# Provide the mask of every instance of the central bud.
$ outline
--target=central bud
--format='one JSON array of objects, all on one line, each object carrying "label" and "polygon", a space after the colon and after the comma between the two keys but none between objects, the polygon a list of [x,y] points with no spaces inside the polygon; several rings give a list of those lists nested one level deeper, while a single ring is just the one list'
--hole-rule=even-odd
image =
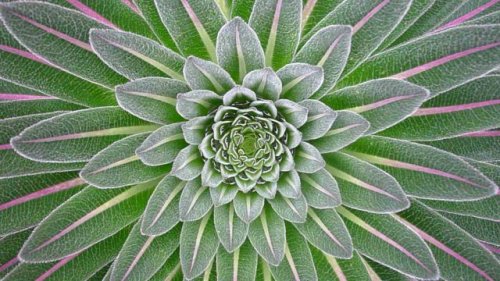
[{"label": "central bud", "polygon": [[276,185],[282,171],[287,170],[293,165],[292,153],[286,146],[289,130],[286,123],[279,115],[276,107],[272,101],[256,99],[255,93],[245,88],[237,87],[223,95],[223,104],[210,114],[213,118],[213,123],[207,130],[200,149],[212,151],[214,153],[203,153],[205,161],[211,161],[212,168],[221,175],[225,183],[236,185],[244,193],[260,186],[266,186],[266,189]]}]

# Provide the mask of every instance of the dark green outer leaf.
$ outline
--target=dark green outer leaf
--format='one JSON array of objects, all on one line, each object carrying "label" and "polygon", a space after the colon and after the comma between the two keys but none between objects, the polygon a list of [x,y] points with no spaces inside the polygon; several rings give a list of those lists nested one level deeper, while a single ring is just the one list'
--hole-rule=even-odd
[{"label": "dark green outer leaf", "polygon": [[18,232],[14,234],[3,236],[0,240],[0,248],[3,250],[0,254],[0,278],[3,278],[7,273],[15,268],[20,262],[17,256],[19,251],[27,238],[28,238],[32,230],[23,230],[25,231]]},{"label": "dark green outer leaf", "polygon": [[252,281],[256,280],[256,273],[258,258],[258,256],[250,242],[246,241],[243,245],[231,253],[226,252],[223,248],[219,248],[217,255],[217,280],[222,281],[231,280]]}]

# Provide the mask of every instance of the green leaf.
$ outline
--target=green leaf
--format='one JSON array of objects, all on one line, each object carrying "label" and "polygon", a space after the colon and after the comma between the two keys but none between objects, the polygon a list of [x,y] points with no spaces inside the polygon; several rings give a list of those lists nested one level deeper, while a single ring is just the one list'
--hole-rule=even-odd
[{"label": "green leaf", "polygon": [[140,160],[147,165],[154,166],[162,165],[172,163],[180,150],[187,146],[187,143],[185,142],[181,127],[181,123],[176,123],[164,126],[151,133],[140,145],[135,151]]},{"label": "green leaf", "polygon": [[418,235],[389,215],[371,214],[347,209],[340,207],[336,209],[344,219],[351,235],[354,246],[360,253],[378,262],[405,274],[421,279],[433,279],[437,278],[439,274],[436,262],[430,250]]},{"label": "green leaf", "polygon": [[[323,281],[329,281],[333,280],[337,281],[358,280],[381,281],[376,274],[372,272],[368,272],[367,264],[365,264],[361,256],[356,252],[353,253],[353,257],[350,259],[338,259],[327,254],[313,247],[310,247],[313,259],[318,275],[318,280]],[[397,280],[400,281],[407,281],[405,280]]]},{"label": "green leaf", "polygon": [[268,207],[263,209],[263,210],[259,217],[250,224],[248,236],[250,241],[257,253],[271,265],[276,266],[280,264],[285,254],[286,239],[285,234],[285,222],[270,208]]},{"label": "green leaf", "polygon": [[110,237],[101,241],[89,248],[79,252],[63,257],[58,262],[44,263],[23,263],[18,266],[6,276],[4,280],[9,280],[13,281],[18,280],[66,280],[70,277],[75,280],[87,280],[113,260],[115,258],[124,242],[131,228],[127,227]]},{"label": "green leaf", "polygon": [[231,16],[232,18],[236,17],[240,17],[246,21],[248,22],[249,19],[254,5],[255,0],[232,0],[231,11]]},{"label": "green leaf", "polygon": [[415,112],[407,119],[393,127],[381,133],[382,135],[392,137],[411,140],[436,140],[456,136],[464,133],[492,129],[498,126],[500,122],[500,117],[497,113],[500,109],[500,94],[497,90],[500,86],[500,76],[486,76],[470,81],[463,85],[443,93],[427,101]]},{"label": "green leaf", "polygon": [[252,90],[256,93],[259,98],[275,101],[278,100],[282,90],[282,85],[281,81],[275,72],[271,68],[267,67],[262,69],[249,72],[243,79],[243,86]]},{"label": "green leaf", "polygon": [[0,13],[7,28],[19,42],[31,52],[38,55],[52,64],[60,68],[94,83],[110,88],[125,82],[125,78],[116,73],[103,63],[94,53],[89,43],[89,29],[94,28],[103,28],[107,27],[77,12],[47,3],[39,2],[16,2],[14,3],[5,3],[0,6]]},{"label": "green leaf", "polygon": [[339,150],[342,148],[347,146],[363,136],[370,127],[370,123],[360,115],[351,111],[343,110],[338,110],[336,118],[329,130],[320,138],[315,140],[311,140],[310,143],[318,149],[322,153],[334,152]]},{"label": "green leaf", "polygon": [[495,129],[493,130],[485,130],[465,133],[453,138],[439,140],[427,142],[425,144],[429,145],[456,155],[480,161],[488,162],[489,161],[496,161],[500,159],[500,151],[496,148],[500,145],[499,130]]},{"label": "green leaf", "polygon": [[302,39],[301,44],[302,44],[322,28],[332,25],[349,25],[353,27],[352,30],[351,49],[344,73],[348,73],[370,56],[390,33],[399,23],[408,10],[412,1],[408,0],[388,1],[390,0],[365,0],[361,1],[357,0],[347,0],[338,5],[335,9],[326,16]]},{"label": "green leaf", "polygon": [[324,169],[322,169],[314,173],[308,174],[300,174],[301,190],[307,201],[308,205],[309,205],[315,208],[323,209],[332,208],[340,205],[342,201],[340,192],[338,186],[337,182],[333,176]]},{"label": "green leaf", "polygon": [[228,203],[232,201],[235,197],[238,191],[238,189],[235,185],[223,183],[222,183],[216,187],[212,188],[210,188],[210,193],[214,206],[217,207]]},{"label": "green leaf", "polygon": [[264,67],[264,54],[256,33],[239,17],[232,20],[222,27],[217,38],[216,51],[218,64],[228,72],[234,80],[234,81],[241,82],[247,73]]},{"label": "green leaf", "polygon": [[191,119],[196,117],[205,116],[212,111],[222,104],[222,99],[220,96],[213,92],[205,90],[196,90],[185,93],[178,94],[177,98],[176,109],[179,114],[186,119]]},{"label": "green leaf", "polygon": [[[254,188],[257,193],[262,197],[268,199],[274,199],[275,196],[277,191],[277,182],[273,181],[268,181],[266,182],[261,184],[257,184]],[[277,173],[273,174],[277,176],[279,176],[279,172]],[[275,167],[274,170],[278,170]],[[273,179],[268,179],[271,180],[275,180]]]},{"label": "green leaf", "polygon": [[416,201],[412,201],[411,208],[395,216],[414,231],[428,243],[436,259],[440,272],[441,277],[447,280],[455,280],[459,279],[468,280],[475,280],[482,279],[492,281],[500,278],[500,272],[498,272],[498,260],[467,233],[434,211],[424,206]]},{"label": "green leaf", "polygon": [[294,156],[296,170],[301,173],[306,173],[308,174],[317,172],[325,166],[325,162],[322,157],[319,151],[315,147],[310,144],[305,142],[301,142],[301,144],[297,148],[295,152],[295,158]]},{"label": "green leaf", "polygon": [[299,128],[307,122],[308,109],[307,108],[287,99],[281,99],[274,102],[279,112],[284,118],[288,122],[294,126],[295,128]]},{"label": "green leaf", "polygon": [[233,202],[236,214],[238,215],[238,217],[248,224],[257,218],[261,213],[263,209],[264,205],[264,198],[259,195],[255,193],[246,193],[238,192],[235,197]]},{"label": "green leaf", "polygon": [[46,162],[82,162],[90,160],[94,155],[109,145],[125,136],[143,132],[148,132],[154,130],[156,126],[147,123],[125,112],[118,107],[103,107],[99,108],[79,110],[59,115],[39,122],[34,125],[27,128],[18,136],[12,140],[12,144],[16,152],[30,159]]},{"label": "green leaf", "polygon": [[42,114],[38,114],[0,120],[0,178],[7,178],[51,172],[57,172],[79,170],[84,165],[81,163],[45,163],[32,161],[22,156],[15,152],[11,143],[11,139],[28,127],[41,121],[57,115],[57,113],[46,113]]},{"label": "green leaf", "polygon": [[166,261],[179,246],[179,238],[181,226],[179,225],[168,232],[159,236],[146,236],[141,233],[141,222],[137,222],[132,229],[113,264],[110,276],[111,280],[129,280],[148,279],[154,275],[162,266]]},{"label": "green leaf", "polygon": [[182,281],[183,279],[180,261],[179,256],[179,250],[176,250],[167,260],[163,265],[149,280],[154,281]]},{"label": "green leaf", "polygon": [[441,215],[453,222],[468,233],[474,237],[478,240],[486,242],[492,244],[496,245],[500,245],[500,240],[497,234],[500,233],[500,225],[498,220],[492,220],[479,218],[475,217],[465,216],[442,212],[440,212]]},{"label": "green leaf", "polygon": [[[480,0],[472,2],[467,1],[458,7],[451,13],[445,17],[443,22],[436,28],[431,31],[433,32],[438,32],[450,28],[455,27],[475,18],[492,13],[498,10],[499,6],[497,0]],[[491,24],[491,22],[488,23]]]},{"label": "green leaf", "polygon": [[429,92],[425,89],[416,85],[403,81],[392,79],[381,79],[360,84],[355,86],[342,89],[324,97],[322,101],[326,104],[337,109],[342,109],[357,113],[369,121],[370,126],[366,134],[373,134],[392,126],[398,123],[416,111],[428,96]]},{"label": "green leaf", "polygon": [[187,183],[180,180],[172,176],[167,176],[160,181],[160,182],[155,188],[155,189],[149,200],[143,215],[141,229],[141,233],[152,236],[164,234],[172,229],[180,221],[179,216],[179,203],[181,191],[183,190]]},{"label": "green leaf", "polygon": [[131,80],[144,77],[157,76],[161,77],[164,76],[179,80],[184,80],[182,72],[184,64],[184,58],[171,50],[164,47],[155,41],[132,33],[106,29],[92,29],[90,32],[90,42],[93,49],[102,61],[106,63],[112,69]]},{"label": "green leaf", "polygon": [[135,4],[136,0],[110,0],[105,3],[101,1],[85,0],[72,1],[60,0],[50,0],[46,1],[77,10],[83,13],[87,16],[110,28],[119,29],[155,39],[155,37],[151,30],[143,18],[141,12]]},{"label": "green leaf", "polygon": [[120,86],[116,87],[116,96],[119,104],[123,109],[136,116],[142,119],[156,123],[163,124],[168,124],[182,121],[184,119],[176,112],[177,94],[187,92],[191,89],[185,83],[167,78],[151,77],[147,78],[138,79]]},{"label": "green leaf", "polygon": [[198,221],[190,222],[186,222],[183,224],[180,238],[180,255],[182,270],[184,274],[184,277],[190,280],[204,273],[210,267],[219,247],[219,242],[214,225],[214,222],[212,214],[208,214]]},{"label": "green leaf", "polygon": [[178,53],[178,49],[174,41],[166,28],[163,24],[160,17],[159,13],[154,2],[150,0],[133,0],[134,3],[138,8],[144,19],[150,28],[161,42],[164,46]]},{"label": "green leaf", "polygon": [[207,128],[211,126],[214,121],[214,118],[209,116],[205,116],[201,117],[196,117],[182,124],[182,131],[186,142],[193,145],[200,145],[204,139],[207,132]]},{"label": "green leaf", "polygon": [[302,5],[301,0],[274,0],[270,1],[264,0],[256,0],[254,4],[252,12],[249,21],[250,26],[255,30],[259,38],[265,53],[265,57],[266,65],[276,70],[289,63],[295,53],[300,37],[300,24]]},{"label": "green leaf", "polygon": [[200,154],[197,146],[190,145],[180,151],[175,159],[173,163],[172,169],[170,174],[175,176],[179,178],[186,181],[192,180],[200,175],[204,164],[204,162]]},{"label": "green leaf", "polygon": [[233,253],[233,251],[238,251],[238,248],[245,242],[248,232],[248,224],[242,221],[235,213],[233,203],[227,203],[229,204],[222,205],[214,209],[214,222],[218,237],[220,242],[225,250],[220,249],[225,252]]},{"label": "green leaf", "polygon": [[352,258],[352,241],[343,221],[334,209],[328,209],[322,210],[309,208],[307,213],[308,217],[305,223],[297,224],[293,224],[303,236],[313,245],[327,254],[345,259]]},{"label": "green leaf", "polygon": [[307,141],[317,139],[325,135],[328,131],[334,122],[337,116],[336,112],[321,102],[316,100],[305,100],[298,103],[308,109],[308,115],[307,122],[299,129],[302,134],[302,139]]},{"label": "green leaf", "polygon": [[152,167],[148,166],[141,162],[139,157],[135,153],[136,148],[145,140],[148,134],[137,134],[123,139],[116,142],[99,152],[90,160],[80,172],[80,176],[88,183],[99,188],[116,188],[141,183],[155,179],[169,172],[171,167],[170,165]]},{"label": "green leaf", "polygon": [[[47,95],[59,98],[65,101],[85,106],[97,106],[112,105],[116,104],[113,91],[109,88],[97,85],[52,66],[37,56],[32,54],[19,44],[6,29],[4,25],[0,25],[0,78],[1,78]],[[34,71],[38,75],[33,75]],[[77,87],[78,91],[73,90]],[[53,81],[48,84],[47,81]]]},{"label": "green leaf", "polygon": [[209,59],[216,61],[215,41],[218,33],[225,22],[224,16],[214,1],[208,0],[199,0],[195,1],[189,0],[182,0],[164,1],[154,0],[162,21],[175,41],[177,46],[184,56],[194,55],[200,58]]},{"label": "green leaf", "polygon": [[202,185],[207,187],[214,188],[220,185],[224,180],[224,179],[221,173],[216,170],[214,165],[214,161],[205,161],[204,166],[202,170],[201,177]]},{"label": "green leaf", "polygon": [[295,169],[290,170],[292,171],[282,173],[277,183],[277,189],[280,194],[288,198],[298,198],[301,194],[301,183],[299,175]]},{"label": "green leaf", "polygon": [[209,188],[202,186],[200,178],[196,178],[196,179],[189,181],[183,189],[180,197],[179,206],[179,219],[182,221],[194,221],[198,220],[207,215],[212,208],[212,202],[209,191]]},{"label": "green leaf", "polygon": [[326,170],[338,181],[340,190],[342,195],[342,204],[357,209],[375,213],[384,213],[401,211],[409,206],[409,202],[403,190],[397,180],[389,174],[373,165],[343,153],[330,153],[323,156],[327,163]]},{"label": "green leaf", "polygon": [[303,0],[302,22],[301,26],[302,30],[302,34],[306,34],[322,20],[326,16],[336,8],[343,0]]},{"label": "green leaf", "polygon": [[77,194],[61,205],[41,222],[35,229],[21,251],[20,256],[24,261],[41,262],[54,261],[83,250],[112,235],[136,220],[141,214],[156,182],[150,182],[123,189],[104,190],[88,187]]},{"label": "green leaf", "polygon": [[381,137],[370,136],[361,139],[349,147],[346,152],[358,158],[378,166],[392,175],[401,185],[406,194],[420,198],[444,200],[465,201],[484,198],[493,194],[497,191],[498,187],[483,175],[457,156],[425,145]]},{"label": "green leaf", "polygon": [[[400,22],[396,27],[385,39],[382,44],[378,47],[377,52],[387,49],[395,41],[405,32],[409,29],[413,27],[413,26],[419,19],[423,15],[433,6],[436,0],[413,0],[408,11]],[[453,2],[452,0],[447,2]]]},{"label": "green leaf", "polygon": [[250,243],[247,241],[240,247],[231,253],[226,252],[223,248],[219,248],[217,255],[217,280],[221,281],[226,280],[252,281],[256,280],[257,258],[257,254]]},{"label": "green leaf", "polygon": [[20,262],[17,256],[19,251],[30,234],[32,230],[25,230],[9,235],[3,236],[0,239],[0,247],[2,251],[0,255],[0,278],[3,278],[7,273],[15,268]]},{"label": "green leaf", "polygon": [[281,81],[283,86],[280,98],[287,99],[298,102],[311,97],[321,86],[324,79],[323,68],[321,67],[304,63],[291,63],[278,70],[277,74]]},{"label": "green leaf", "polygon": [[341,74],[346,64],[350,52],[352,29],[350,26],[335,25],[326,27],[315,33],[305,44],[296,55],[294,58],[294,62],[298,62],[305,63],[322,67],[324,74],[324,80],[321,86],[313,96],[315,98],[319,98],[330,91],[333,88]]},{"label": "green leaf", "polygon": [[285,257],[279,266],[276,267],[272,266],[270,268],[273,276],[277,281],[298,280],[310,280],[312,281],[317,280],[317,276],[316,271],[308,245],[305,239],[288,223],[286,226],[286,234]]},{"label": "green leaf", "polygon": [[215,63],[197,58],[190,55],[187,59],[183,69],[184,76],[191,89],[196,90],[207,90],[215,92],[221,95],[225,94],[228,91],[235,86],[234,82],[228,72]]},{"label": "green leaf", "polygon": [[498,51],[500,44],[500,26],[496,25],[479,26],[459,27],[425,36],[373,56],[344,78],[338,85],[342,87],[345,86],[358,84],[365,81],[385,77],[390,77],[398,79],[404,79],[428,89],[434,96],[489,72],[497,67],[500,61],[500,55]]},{"label": "green leaf", "polygon": [[29,228],[36,225],[54,209],[80,190],[82,186],[85,182],[79,178],[77,172],[69,172],[65,173],[53,173],[40,175],[19,177],[17,178],[0,180],[0,235],[2,236]]},{"label": "green leaf", "polygon": [[301,223],[305,222],[307,214],[308,205],[306,200],[305,200],[304,196],[300,196],[296,198],[288,198],[279,194],[273,199],[267,200],[278,215],[285,220],[296,223]]}]

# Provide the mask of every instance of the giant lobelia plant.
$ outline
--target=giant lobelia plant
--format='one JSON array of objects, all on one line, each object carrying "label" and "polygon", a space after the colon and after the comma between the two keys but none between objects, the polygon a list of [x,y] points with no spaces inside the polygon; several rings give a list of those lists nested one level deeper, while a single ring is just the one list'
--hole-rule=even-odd
[{"label": "giant lobelia plant", "polygon": [[500,17],[498,0],[231,0],[88,0],[4,1],[0,5],[0,214],[0,276],[7,280],[336,280],[500,280],[499,252],[500,112]]}]

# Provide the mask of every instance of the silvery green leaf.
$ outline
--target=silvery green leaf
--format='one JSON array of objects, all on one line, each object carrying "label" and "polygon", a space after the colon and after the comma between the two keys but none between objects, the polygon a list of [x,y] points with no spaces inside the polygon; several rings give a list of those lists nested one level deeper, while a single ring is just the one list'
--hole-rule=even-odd
[{"label": "silvery green leaf", "polygon": [[326,209],[335,207],[340,205],[342,201],[340,192],[338,186],[337,182],[333,176],[324,169],[322,169],[314,173],[308,174],[300,173],[301,190],[307,201],[308,205],[320,209]]},{"label": "silvery green leaf", "polygon": [[351,111],[359,114],[369,121],[370,126],[366,134],[373,134],[392,126],[400,122],[415,112],[429,95],[429,91],[419,86],[404,81],[393,79],[381,79],[371,81],[336,91],[322,98],[322,102],[337,109],[342,109]]},{"label": "silvery green leaf", "polygon": [[218,64],[228,72],[234,80],[234,81],[241,82],[248,72],[258,69],[262,69],[264,66],[264,53],[260,45],[259,39],[254,31],[240,18],[236,17],[221,28],[217,38],[216,51]]},{"label": "silvery green leaf", "polygon": [[106,26],[90,18],[79,12],[48,3],[31,1],[33,2],[22,2],[2,3],[0,10],[1,17],[6,27],[27,50],[36,54],[57,67],[84,79],[111,89],[118,84],[125,83],[126,79],[109,68],[93,51],[89,43],[89,32],[91,28],[106,28]]},{"label": "silvery green leaf", "polygon": [[457,225],[462,229],[471,235],[479,241],[485,242],[494,245],[500,245],[500,239],[497,234],[500,232],[500,225],[498,221],[474,217],[460,215],[443,212],[440,212],[440,214]]},{"label": "silvery green leaf", "polygon": [[298,103],[308,109],[308,115],[306,123],[300,128],[302,135],[302,139],[307,141],[317,139],[325,135],[328,131],[334,122],[337,116],[336,112],[321,102],[316,100],[305,100]]},{"label": "silvery green leaf", "polygon": [[335,25],[323,28],[314,34],[305,44],[295,56],[294,62],[306,63],[322,67],[324,74],[324,80],[321,86],[313,96],[315,98],[319,98],[330,91],[334,86],[341,74],[346,64],[350,53],[352,30],[351,26]]},{"label": "silvery green leaf", "polygon": [[187,119],[191,119],[196,117],[205,116],[210,112],[217,107],[222,104],[222,99],[220,96],[213,92],[205,90],[196,90],[184,93],[177,94],[176,110],[183,118]]},{"label": "silvery green leaf", "polygon": [[388,213],[400,211],[407,208],[410,203],[399,183],[391,175],[376,167],[366,162],[342,153],[330,153],[323,155],[327,164],[325,169],[337,180],[342,196],[342,201],[343,205],[373,213]]},{"label": "silvery green leaf", "polygon": [[297,198],[300,196],[301,192],[301,182],[299,176],[299,175],[295,169],[293,169],[288,172],[282,173],[279,180],[278,179],[277,186],[278,192],[284,196],[290,198]]},{"label": "silvery green leaf", "polygon": [[215,63],[190,56],[187,59],[183,69],[184,77],[192,90],[207,90],[212,91],[221,95],[223,94],[235,86],[234,82],[229,74],[225,70]]},{"label": "silvery green leaf", "polygon": [[329,130],[319,139],[308,141],[322,153],[334,152],[352,143],[364,135],[369,128],[370,124],[367,120],[357,113],[345,110],[338,110],[336,118]]},{"label": "silvery green leaf", "polygon": [[167,176],[159,182],[149,200],[143,215],[141,226],[141,233],[152,236],[164,234],[174,227],[179,221],[179,201],[181,192],[188,182],[182,181],[173,176]]},{"label": "silvery green leaf", "polygon": [[[152,281],[163,281],[168,280],[169,277],[171,281],[175,280],[178,281],[183,280],[183,279],[179,254],[179,249],[177,249],[167,260],[162,266],[149,280]],[[101,281],[111,281],[108,279],[104,279]],[[133,0],[136,1],[138,0]]]},{"label": "silvery green leaf", "polygon": [[9,178],[30,175],[42,174],[45,173],[78,170],[82,168],[84,163],[45,163],[32,161],[19,155],[13,148],[11,139],[19,134],[26,128],[41,121],[58,115],[58,113],[43,113],[41,114],[37,114],[11,118],[0,120],[0,144],[1,142],[4,149],[0,150],[0,178]]},{"label": "silvery green leaf", "polygon": [[171,167],[170,165],[166,165],[153,167],[145,165],[135,153],[136,148],[145,140],[148,134],[136,134],[118,141],[97,153],[84,167],[80,172],[80,177],[90,184],[99,188],[117,188],[149,181],[159,177],[169,172]]},{"label": "silvery green leaf", "polygon": [[208,214],[208,213],[212,208],[212,202],[209,191],[209,188],[202,186],[200,178],[196,178],[196,179],[189,181],[185,186],[182,191],[179,202],[179,219],[184,222],[189,221],[195,221],[201,219]]},{"label": "silvery green leaf", "polygon": [[[87,248],[116,233],[139,218],[142,213],[153,188],[157,183],[150,182],[123,189],[111,189],[105,190],[87,187],[65,202],[56,209],[39,224],[26,242],[20,253],[22,260],[36,262],[45,262],[58,260]],[[86,231],[89,229],[99,229],[99,231]]]},{"label": "silvery green leaf", "polygon": [[241,247],[230,253],[226,252],[223,248],[219,248],[216,259],[217,259],[217,280],[220,281],[230,280],[247,281],[252,281],[256,280],[256,273],[258,258],[258,256],[250,242],[246,241]]},{"label": "silvery green leaf", "polygon": [[223,182],[216,187],[212,188],[210,188],[210,195],[211,195],[214,206],[217,207],[230,202],[233,201],[233,200],[238,192],[238,188],[236,186],[229,184],[227,184]]},{"label": "silvery green leaf", "polygon": [[307,120],[308,111],[307,108],[287,99],[281,99],[274,102],[279,112],[285,119],[288,123],[292,124],[295,128],[299,128],[304,125]]},{"label": "silvery green leaf", "polygon": [[368,263],[358,252],[354,251],[351,259],[346,259],[336,258],[314,247],[310,247],[311,252],[318,276],[318,279],[323,281],[332,280],[339,280],[340,278],[344,278],[344,280],[368,280],[373,281],[378,280],[405,281],[408,279],[400,273],[395,273],[402,278],[399,279],[395,278],[392,275],[390,280],[387,276],[380,275],[374,271]]},{"label": "silvery green leaf", "polygon": [[189,87],[183,82],[166,78],[154,77],[148,77],[135,80],[119,86],[116,89],[116,97],[121,108],[134,115],[142,119],[152,122],[162,124],[168,124],[182,121],[183,119],[175,110],[177,101],[176,99],[178,94],[190,91]]},{"label": "silvery green leaf", "polygon": [[222,183],[224,179],[221,174],[221,173],[216,170],[214,166],[214,162],[212,161],[205,161],[205,162],[201,175],[202,185],[208,187],[214,188],[218,186]]},{"label": "silvery green leaf", "polygon": [[289,0],[285,1],[281,0],[256,0],[249,21],[250,25],[256,32],[259,38],[265,54],[266,65],[274,69],[278,69],[290,62],[296,50],[300,36],[300,22],[302,6],[302,1],[298,0]]},{"label": "silvery green leaf", "polygon": [[266,68],[252,71],[245,76],[243,80],[243,86],[252,90],[256,93],[259,98],[275,101],[278,100],[282,90],[282,85],[281,81],[274,71],[271,68],[267,67]]},{"label": "silvery green leaf", "polygon": [[112,264],[110,280],[123,280],[148,279],[153,276],[155,272],[159,270],[168,258],[179,246],[179,238],[181,226],[179,225],[168,232],[159,236],[146,236],[141,233],[141,222],[139,221],[132,229],[127,239],[123,244],[119,254]]},{"label": "silvery green leaf", "polygon": [[251,90],[244,87],[238,86],[237,86],[232,89],[223,95],[223,104],[227,106],[229,106],[235,103],[242,103],[256,101],[257,97],[255,93]]},{"label": "silvery green leaf", "polygon": [[295,223],[294,225],[301,234],[314,246],[328,254],[337,257],[347,259],[352,257],[353,248],[351,238],[347,229],[343,221],[334,209],[324,209],[324,210],[309,208],[307,214],[307,220],[303,223]]},{"label": "silvery green leaf", "polygon": [[214,1],[208,0],[173,0],[169,1],[155,0],[156,7],[163,23],[179,49],[184,56],[193,55],[202,58],[216,61],[215,50],[215,43],[218,32],[225,22],[224,17],[219,8]]},{"label": "silvery green leaf", "polygon": [[242,221],[235,213],[233,203],[230,203],[214,208],[214,222],[218,237],[220,242],[224,248],[226,252],[232,253],[238,249],[245,241],[247,236],[248,230],[248,224]]},{"label": "silvery green leaf", "polygon": [[[428,89],[433,96],[453,88],[485,74],[497,68],[500,60],[498,49],[500,37],[500,25],[486,25],[478,26],[474,25],[453,28],[421,37],[371,57],[338,83],[337,87],[344,87],[350,85],[355,85],[365,81],[386,77],[404,79]],[[388,71],[378,71],[384,68]]]},{"label": "silvery green leaf", "polygon": [[2,253],[0,256],[0,264],[2,264],[2,271],[0,271],[0,278],[4,278],[4,276],[14,269],[19,263],[17,256],[19,251],[22,247],[24,242],[29,236],[31,232],[31,229],[18,232],[8,235],[4,235],[0,240],[0,248],[2,248]]},{"label": "silvery green leaf", "polygon": [[255,193],[246,193],[238,192],[235,197],[233,202],[236,214],[246,223],[249,224],[259,216],[263,209],[264,205],[264,199],[259,195]]},{"label": "silvery green leaf", "polygon": [[295,152],[295,168],[298,172],[303,173],[308,173],[308,174],[316,172],[321,169],[325,167],[325,162],[319,151],[315,147],[308,143],[302,142],[297,148]]},{"label": "silvery green leaf", "polygon": [[396,27],[407,12],[413,1],[407,0],[399,0],[395,1],[383,0],[346,0],[340,4],[331,12],[320,21],[305,37],[301,39],[301,45],[303,43],[322,28],[332,25],[349,25],[353,27],[352,30],[351,49],[344,73],[348,73],[354,69],[374,52],[383,41]]},{"label": "silvery green leaf", "polygon": [[267,200],[277,214],[282,218],[290,222],[301,223],[305,222],[308,207],[307,203],[305,199],[302,195],[296,198],[289,198],[285,197],[278,193],[275,198]]},{"label": "silvery green leaf", "polygon": [[280,163],[280,171],[283,172],[287,172],[293,170],[295,165],[292,152],[291,153],[291,148],[287,146],[283,146],[284,152]]},{"label": "silvery green leaf", "polygon": [[310,30],[314,27],[326,16],[336,8],[339,4],[343,2],[343,0],[308,0],[303,2],[302,24],[301,26],[303,35],[307,34]]},{"label": "silvery green leaf", "polygon": [[302,235],[295,230],[291,224],[286,224],[286,234],[285,257],[279,266],[271,266],[270,268],[274,279],[278,281],[297,280],[307,280],[314,281],[318,280],[315,267],[309,248],[308,244]]},{"label": "silvery green leaf", "polygon": [[476,200],[491,196],[497,192],[498,186],[462,159],[450,153],[426,145],[397,140],[384,137],[369,136],[359,140],[347,149],[348,153],[358,158],[378,166],[385,171],[390,172],[393,177],[400,183],[406,194],[427,199],[463,201]]},{"label": "silvery green leaf", "polygon": [[311,97],[322,85],[324,79],[324,75],[322,67],[312,65],[304,63],[291,63],[278,70],[277,74],[281,81],[283,86],[280,98],[287,99],[298,102]]},{"label": "silvery green leaf", "polygon": [[213,118],[209,117],[196,117],[182,124],[182,131],[185,141],[190,144],[195,145],[199,145],[202,141],[205,136],[206,132],[206,128],[210,127],[211,123],[213,122]]},{"label": "silvery green leaf", "polygon": [[181,127],[181,123],[176,123],[164,126],[151,133],[140,145],[135,151],[140,160],[147,165],[154,166],[162,165],[172,163],[180,150],[184,148],[188,145],[184,139]]},{"label": "silvery green leaf", "polygon": [[206,215],[201,219],[197,221],[183,223],[180,239],[180,257],[182,269],[185,278],[192,279],[202,274],[210,267],[219,247],[219,242],[215,228],[212,213]]},{"label": "silvery green leaf", "polygon": [[101,107],[97,108],[79,110],[58,115],[39,122],[27,128],[12,140],[12,144],[18,153],[30,159],[46,162],[84,162],[90,160],[94,155],[114,142],[126,136],[144,132],[150,132],[158,127],[141,120],[125,112],[118,107]]},{"label": "silvery green leaf", "polygon": [[266,181],[266,182],[261,184],[257,184],[254,188],[255,191],[262,197],[268,199],[272,199],[275,197],[277,190],[277,183],[275,180],[274,182]]},{"label": "silvery green leaf", "polygon": [[174,161],[172,167],[171,174],[183,180],[188,181],[198,177],[201,173],[204,163],[202,159],[199,151],[197,147],[192,145],[189,145],[180,151]]},{"label": "silvery green leaf", "polygon": [[274,212],[272,208],[264,208],[259,217],[250,224],[248,235],[250,241],[259,255],[271,265],[276,266],[280,264],[285,254],[285,246],[286,242],[285,231],[285,222]]},{"label": "silvery green leaf", "polygon": [[36,225],[54,209],[79,191],[85,186],[85,182],[79,178],[77,172],[66,172],[64,173],[48,173],[40,175],[18,177],[10,179],[4,179],[0,180],[0,236],[4,236],[30,228]]},{"label": "silvery green leaf", "polygon": [[[302,133],[294,126],[289,123],[285,123],[285,125],[287,129],[288,136],[286,144],[287,149],[294,149],[298,147],[302,142]],[[290,162],[288,166],[292,166]],[[285,156],[289,157],[289,154]],[[295,162],[293,166],[295,167]]]},{"label": "silvery green leaf", "polygon": [[93,49],[102,60],[111,68],[131,80],[139,78],[156,76],[160,77],[165,76],[180,80],[184,80],[182,73],[183,66],[185,61],[183,57],[158,43],[150,39],[131,33],[108,29],[92,29],[90,32],[90,43]]}]

